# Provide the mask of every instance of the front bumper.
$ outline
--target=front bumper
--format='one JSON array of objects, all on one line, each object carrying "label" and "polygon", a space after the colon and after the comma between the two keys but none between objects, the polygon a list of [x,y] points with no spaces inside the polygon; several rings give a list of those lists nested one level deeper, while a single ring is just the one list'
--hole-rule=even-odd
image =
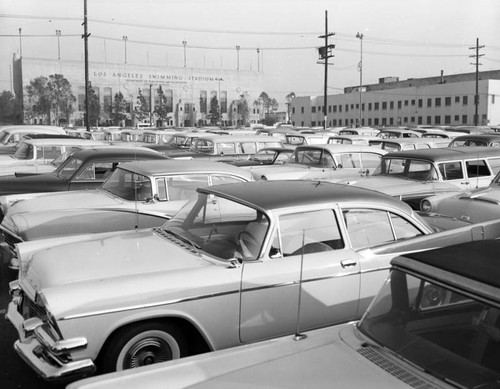
[{"label": "front bumper", "polygon": [[6,315],[6,319],[10,321],[18,332],[19,338],[14,345],[15,350],[26,363],[42,378],[46,380],[55,380],[64,379],[69,377],[82,378],[95,372],[95,365],[91,359],[85,359],[77,361],[71,360],[70,353],[72,351],[85,348],[87,343],[85,338],[78,338],[62,340],[55,340],[53,336],[48,329],[48,325],[43,323],[40,319],[35,317],[25,320],[18,310],[21,300],[20,296],[14,295],[13,300],[9,303]]}]

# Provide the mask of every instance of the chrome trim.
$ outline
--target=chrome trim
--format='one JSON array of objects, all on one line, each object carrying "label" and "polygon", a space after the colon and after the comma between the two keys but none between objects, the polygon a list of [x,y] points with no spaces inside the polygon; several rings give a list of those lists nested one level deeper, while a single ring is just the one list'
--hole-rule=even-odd
[{"label": "chrome trim", "polygon": [[86,338],[82,337],[71,338],[69,339],[57,341],[53,339],[51,335],[45,330],[44,326],[40,326],[34,329],[35,336],[44,349],[48,350],[52,354],[56,355],[60,355],[68,352],[86,348],[87,346],[87,342]]},{"label": "chrome trim", "polygon": [[[206,299],[216,297],[225,296],[233,294],[239,294],[240,290],[233,290],[231,291],[208,294],[170,300],[162,301],[154,303],[129,306],[112,309],[108,309],[72,315],[64,316],[59,319],[61,321],[93,316],[103,315],[112,313],[128,311],[139,309],[144,309],[175,304],[180,303]],[[346,277],[370,273],[390,269],[390,266],[361,271],[357,270],[352,272],[341,274],[335,274],[304,280],[301,283],[307,283],[325,280],[335,278]],[[268,285],[249,288],[241,290],[241,293],[250,292],[258,290],[262,290],[299,284],[298,280],[290,281]]]}]

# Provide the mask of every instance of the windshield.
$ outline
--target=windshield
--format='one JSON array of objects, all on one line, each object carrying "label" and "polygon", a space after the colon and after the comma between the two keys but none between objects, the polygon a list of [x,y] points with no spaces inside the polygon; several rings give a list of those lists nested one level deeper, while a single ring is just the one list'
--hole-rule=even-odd
[{"label": "windshield", "polygon": [[380,345],[425,371],[441,379],[450,381],[460,388],[500,388],[500,309],[471,297],[467,297],[441,286],[394,269],[385,284],[374,300],[358,325],[359,330]]},{"label": "windshield", "polygon": [[152,198],[152,187],[150,179],[146,176],[122,169],[118,167],[113,173],[103,184],[101,188],[125,200],[132,201],[145,201]]},{"label": "windshield", "polygon": [[406,178],[419,181],[437,180],[439,176],[435,168],[431,162],[420,160],[404,158],[382,158],[381,162],[378,168],[374,171],[373,176],[381,175],[402,178]]},{"label": "windshield", "polygon": [[4,140],[8,139],[9,135],[9,132],[5,131],[1,131],[3,132],[0,132],[0,143],[2,143],[6,144],[7,142]]},{"label": "windshield", "polygon": [[77,171],[83,163],[84,162],[80,159],[70,156],[60,165],[59,166],[55,171],[57,175],[63,177],[67,179],[71,178]]},{"label": "windshield", "polygon": [[185,205],[173,218],[163,225],[163,229],[190,243],[198,249],[216,258],[225,260],[233,258],[248,260],[254,259],[259,256],[269,224],[267,217],[261,212],[248,206],[218,196],[199,193],[198,198]]}]

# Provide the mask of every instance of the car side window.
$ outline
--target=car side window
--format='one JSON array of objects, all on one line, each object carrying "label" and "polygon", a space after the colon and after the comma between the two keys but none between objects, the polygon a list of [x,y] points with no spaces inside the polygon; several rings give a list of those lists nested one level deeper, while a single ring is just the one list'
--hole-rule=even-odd
[{"label": "car side window", "polygon": [[458,161],[456,161],[452,162],[440,163],[438,166],[440,173],[444,180],[448,180],[463,179],[462,162]]},{"label": "car side window", "polygon": [[424,233],[417,228],[407,220],[393,213],[389,213],[390,217],[391,223],[393,227],[396,240],[400,240],[415,237]]},{"label": "car side window", "polygon": [[245,180],[241,179],[242,178],[232,176],[216,174],[212,174],[211,177],[212,185],[216,185],[228,183],[232,183],[245,182]]},{"label": "car side window", "polygon": [[243,154],[255,154],[257,151],[256,143],[254,142],[241,142],[239,145]]},{"label": "car side window", "polygon": [[96,176],[95,171],[95,165],[94,163],[90,163],[76,178],[76,180],[95,180]]},{"label": "car side window", "polygon": [[169,201],[189,200],[193,199],[197,197],[196,189],[199,187],[204,187],[209,185],[209,180],[207,174],[201,174],[197,175],[181,175],[166,177],[168,196]]},{"label": "car side window", "polygon": [[330,251],[344,248],[344,244],[335,214],[332,209],[283,215],[279,219],[279,225],[281,248],[281,253],[283,257],[305,254],[310,254],[319,252]]},{"label": "car side window", "polygon": [[492,174],[485,160],[473,160],[471,161],[466,161],[466,165],[467,175],[470,178],[476,177],[489,176]]},{"label": "car side window", "polygon": [[361,153],[360,156],[361,156],[361,160],[362,168],[365,169],[369,168],[370,169],[376,169],[380,164],[381,159],[381,155],[373,153]]},{"label": "car side window", "polygon": [[344,153],[337,156],[340,157],[340,164],[341,164],[343,168],[361,168],[360,164],[359,155],[358,153]]}]

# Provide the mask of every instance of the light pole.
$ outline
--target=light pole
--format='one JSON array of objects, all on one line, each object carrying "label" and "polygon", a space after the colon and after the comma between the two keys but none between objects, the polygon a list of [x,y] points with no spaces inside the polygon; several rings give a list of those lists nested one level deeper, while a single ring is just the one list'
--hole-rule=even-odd
[{"label": "light pole", "polygon": [[60,60],[60,42],[61,30],[56,30],[56,34],[58,43],[58,60]]},{"label": "light pole", "polygon": [[183,40],[185,41],[182,41],[182,42],[184,49],[184,67],[186,67],[186,51],[187,41]]},{"label": "light pole", "polygon": [[261,49],[257,48],[258,64],[258,72],[260,72],[260,50]]},{"label": "light pole", "polygon": [[122,38],[124,42],[124,62],[126,65],[127,61],[127,43],[126,45],[128,38],[127,36],[123,36]]},{"label": "light pole", "polygon": [[19,40],[20,54],[20,58],[22,58],[22,40],[21,38],[22,28],[20,28],[18,29],[19,33]]},{"label": "light pole", "polygon": [[237,56],[237,69],[239,72],[239,56],[240,46],[238,45],[236,46]]},{"label": "light pole", "polygon": [[363,52],[362,48],[362,44],[364,36],[362,33],[357,32],[356,37],[356,38],[360,39],[360,61],[358,65],[359,70],[360,74],[359,96],[359,127],[363,126],[362,125],[362,73],[363,65],[362,52]]}]

